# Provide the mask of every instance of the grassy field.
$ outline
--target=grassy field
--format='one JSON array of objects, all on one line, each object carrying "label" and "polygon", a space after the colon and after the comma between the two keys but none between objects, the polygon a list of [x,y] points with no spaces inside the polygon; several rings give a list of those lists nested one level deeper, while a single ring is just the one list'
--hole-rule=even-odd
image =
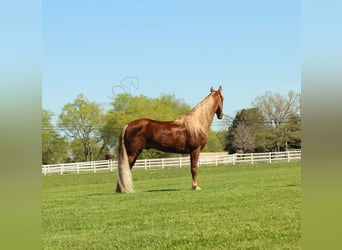
[{"label": "grassy field", "polygon": [[175,168],[151,170],[133,170],[136,193],[126,195],[114,193],[116,173],[103,173],[91,174],[42,176],[42,241],[43,249],[300,249],[301,229],[301,166],[299,161],[292,163],[283,163],[225,166],[199,167],[199,181],[202,191],[191,191],[191,177],[189,168]]}]

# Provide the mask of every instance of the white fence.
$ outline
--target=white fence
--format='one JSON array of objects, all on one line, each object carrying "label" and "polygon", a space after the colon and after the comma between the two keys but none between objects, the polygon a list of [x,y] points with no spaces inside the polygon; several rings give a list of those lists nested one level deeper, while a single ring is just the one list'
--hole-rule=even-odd
[{"label": "white fence", "polygon": [[[261,153],[235,154],[200,156],[198,163],[199,166],[206,165],[231,164],[248,163],[253,164],[259,162],[266,162],[271,163],[273,162],[284,161],[288,162],[301,159],[301,150],[294,150],[296,151],[273,152]],[[62,163],[58,164],[42,165],[42,175],[58,174],[73,173],[94,172],[92,173],[113,171],[117,169],[117,161],[113,160],[104,160],[100,161],[83,162],[71,163]],[[186,167],[190,166],[190,156],[185,157],[169,158],[145,159],[137,160],[133,168],[142,168],[147,169],[154,168],[177,167]]]}]

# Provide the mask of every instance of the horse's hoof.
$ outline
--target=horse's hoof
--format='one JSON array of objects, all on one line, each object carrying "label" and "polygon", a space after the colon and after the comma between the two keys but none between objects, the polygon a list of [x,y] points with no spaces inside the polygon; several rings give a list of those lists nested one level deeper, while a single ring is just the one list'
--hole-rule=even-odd
[{"label": "horse's hoof", "polygon": [[202,189],[198,186],[196,186],[192,188],[197,191]]}]

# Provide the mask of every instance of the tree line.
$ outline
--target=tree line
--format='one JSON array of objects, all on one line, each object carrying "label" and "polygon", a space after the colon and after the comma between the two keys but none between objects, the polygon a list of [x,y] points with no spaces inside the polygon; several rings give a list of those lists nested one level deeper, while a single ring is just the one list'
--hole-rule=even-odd
[{"label": "tree line", "polygon": [[[42,163],[46,164],[66,162],[89,161],[116,157],[118,145],[118,138],[122,129],[127,122],[139,118],[145,117],[158,120],[172,120],[188,112],[191,108],[183,99],[177,99],[175,95],[164,94],[155,99],[143,95],[135,96],[127,93],[123,93],[116,96],[112,101],[109,109],[106,112],[100,104],[88,100],[83,94],[79,94],[73,102],[64,105],[58,117],[57,123],[53,124],[54,113],[46,109],[42,109]],[[218,131],[210,129],[207,143],[203,151],[216,152],[225,150],[230,153],[241,152],[264,152],[296,149],[301,147],[300,94],[290,91],[286,97],[276,93],[267,92],[263,95],[255,98],[250,108],[241,109],[234,117],[225,116]],[[176,155],[151,149],[143,151],[140,158],[172,157]]]}]

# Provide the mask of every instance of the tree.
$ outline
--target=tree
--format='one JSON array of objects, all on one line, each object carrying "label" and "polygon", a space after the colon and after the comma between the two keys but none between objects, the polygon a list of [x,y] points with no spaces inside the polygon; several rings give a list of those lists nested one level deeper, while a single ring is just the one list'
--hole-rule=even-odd
[{"label": "tree", "polygon": [[114,145],[117,145],[117,141],[118,137],[122,128],[119,124],[118,119],[119,121],[118,116],[116,116],[112,111],[108,111],[103,117],[103,126],[99,128],[99,133],[97,139],[97,141],[101,144],[97,158],[99,158],[104,155],[109,154],[109,155],[113,155],[112,148],[113,150]]},{"label": "tree", "polygon": [[59,116],[59,121],[58,123],[68,137],[74,140],[78,140],[83,147],[84,161],[89,161],[93,160],[93,145],[92,141],[98,137],[98,132],[99,128],[103,125],[103,115],[102,110],[100,106],[94,102],[90,102],[83,94],[79,94],[76,98],[73,103],[68,103],[62,108],[62,112]]},{"label": "tree", "polygon": [[258,108],[251,108],[247,109],[243,109],[238,111],[231,125],[228,130],[227,143],[225,149],[234,154],[237,150],[241,150],[245,152],[252,152],[259,147],[257,137],[258,133],[262,132],[265,127],[264,119],[261,112]]},{"label": "tree", "polygon": [[237,126],[232,132],[232,135],[234,139],[232,142],[233,146],[234,146],[239,149],[246,153],[251,152],[253,152],[256,146],[255,144],[256,140],[256,131],[250,126],[243,122],[239,122]]},{"label": "tree", "polygon": [[[73,139],[70,143],[69,149],[70,161],[73,162],[79,162],[84,161],[84,147],[82,141],[78,139]],[[107,153],[105,150],[101,149],[101,144],[98,143],[94,138],[90,138],[89,141],[90,147],[92,150],[92,159],[94,160],[98,160],[103,152],[103,153]]]},{"label": "tree", "polygon": [[285,130],[286,140],[286,148],[290,148],[299,149],[301,148],[301,120],[299,116],[299,115],[294,114],[290,116],[289,115],[288,121],[285,125],[284,132]]},{"label": "tree", "polygon": [[267,92],[262,96],[256,97],[252,103],[252,105],[260,110],[265,118],[269,125],[277,127],[287,122],[290,117],[294,115],[299,115],[300,109],[300,93],[294,93],[293,91],[289,91],[287,97],[283,96],[278,93]]},{"label": "tree", "polygon": [[[266,92],[263,96],[256,97],[252,104],[256,107],[261,110],[268,126],[273,128],[273,134],[276,140],[275,141],[274,146],[277,151],[283,149],[288,150],[288,143],[290,139],[290,133],[294,135],[293,127],[290,131],[288,124],[293,123],[295,119],[300,120],[300,94],[289,90],[287,97],[281,95],[277,93]],[[300,127],[296,126],[296,130],[297,128],[300,132]],[[297,137],[298,140],[298,134]]]},{"label": "tree", "polygon": [[65,138],[60,135],[55,129],[52,124],[52,118],[53,114],[50,111],[43,109],[42,112],[42,164],[60,163],[66,160],[68,156],[68,144]]}]

